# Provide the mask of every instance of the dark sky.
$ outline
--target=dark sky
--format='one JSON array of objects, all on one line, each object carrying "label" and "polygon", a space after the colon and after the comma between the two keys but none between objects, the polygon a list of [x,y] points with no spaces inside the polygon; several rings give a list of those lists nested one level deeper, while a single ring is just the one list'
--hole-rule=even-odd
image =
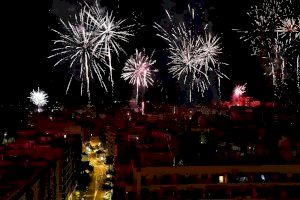
[{"label": "dark sky", "polygon": [[[10,14],[5,18],[2,31],[6,37],[2,37],[4,44],[2,49],[4,53],[1,70],[0,88],[1,92],[1,102],[17,102],[27,101],[26,97],[32,89],[36,89],[39,86],[48,92],[51,97],[60,100],[66,99],[69,101],[73,99],[80,99],[80,93],[75,83],[69,95],[64,95],[69,76],[63,67],[52,67],[54,61],[46,58],[50,55],[50,50],[52,46],[51,40],[57,36],[50,31],[50,27],[58,28],[57,21],[58,17],[66,19],[78,9],[78,1],[74,0],[41,0],[36,2],[27,1],[26,3],[22,1],[17,3],[12,2],[5,6],[11,10]],[[231,29],[236,28],[243,27],[246,22],[245,13],[251,2],[250,0],[229,0],[225,1],[221,0],[190,0],[191,4],[200,1],[205,3],[205,7],[208,12],[209,21],[213,24],[212,28],[214,32],[222,35],[223,53],[222,60],[230,65],[226,67],[226,72],[231,80],[224,80],[222,88],[225,97],[229,97],[233,86],[237,83],[243,84],[247,82],[248,89],[248,93],[258,98],[265,97],[268,92],[266,77],[262,75],[261,69],[255,57],[250,57],[250,52],[245,44],[238,39],[239,35]],[[149,1],[133,0],[119,0],[119,9],[117,13],[123,17],[132,18],[132,12],[138,16],[136,20],[144,24],[144,27],[138,30],[136,36],[126,48],[128,52],[132,53],[136,47],[139,48],[145,47],[149,53],[155,50],[155,55],[162,67],[166,62],[165,55],[161,52],[161,48],[165,45],[162,40],[155,36],[156,31],[152,28],[153,22],[160,22],[165,16],[163,11],[163,7],[171,7],[174,12],[181,14],[187,7],[187,0],[153,0]],[[130,85],[121,81],[117,82],[116,90],[124,92],[117,98],[129,98],[131,93]],[[113,8],[117,8],[116,4],[117,0],[102,0],[101,5],[107,6],[109,10]],[[160,88],[156,87],[148,90],[149,94],[153,92],[152,97],[161,95]],[[171,97],[176,90],[173,79],[166,88],[169,88]],[[121,56],[117,64],[123,67],[126,56]],[[98,99],[107,95],[98,88]],[[160,79],[165,81],[170,79],[167,77],[160,77]],[[118,71],[114,74],[118,75]]]}]

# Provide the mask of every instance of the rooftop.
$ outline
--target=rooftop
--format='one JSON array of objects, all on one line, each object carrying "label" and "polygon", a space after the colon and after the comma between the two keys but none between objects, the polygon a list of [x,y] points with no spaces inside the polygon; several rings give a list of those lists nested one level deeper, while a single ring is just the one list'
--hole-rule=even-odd
[{"label": "rooftop", "polygon": [[[144,116],[135,113],[130,115],[132,117],[131,121],[136,123],[129,123],[129,126],[119,134],[124,142],[119,142],[120,153],[120,157],[129,157],[135,161],[136,166],[144,167],[151,166],[186,166],[209,165],[261,165],[284,164],[291,164],[300,163],[299,147],[300,137],[297,133],[300,129],[298,122],[300,118],[296,113],[289,115],[290,111],[274,111],[270,114],[268,109],[250,108],[231,108],[219,110],[214,107],[205,106],[201,107],[177,108],[175,113],[168,112],[155,114],[151,113]],[[238,115],[234,117],[236,110],[238,110]],[[273,119],[278,115],[277,122]],[[122,150],[127,148],[127,152]]]}]

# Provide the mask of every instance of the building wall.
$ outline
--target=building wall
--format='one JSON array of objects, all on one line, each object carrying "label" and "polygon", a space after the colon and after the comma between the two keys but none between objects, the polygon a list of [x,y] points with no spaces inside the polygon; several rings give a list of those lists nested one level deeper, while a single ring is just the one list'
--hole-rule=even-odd
[{"label": "building wall", "polygon": [[[202,191],[219,190],[225,190],[229,193],[234,190],[243,188],[251,190],[252,194],[249,196],[256,197],[257,190],[277,187],[281,188],[296,187],[300,187],[300,181],[290,179],[294,175],[300,179],[300,165],[261,165],[259,166],[204,166],[170,167],[147,167],[138,169],[134,168],[133,170],[134,184],[126,186],[126,192],[135,192],[137,199],[140,199],[141,191],[145,189],[152,191],[163,191],[171,188],[178,190],[201,189]],[[284,175],[284,180],[276,179],[269,179],[264,182],[258,182],[252,177],[264,175],[267,177],[267,175]],[[244,176],[251,177],[246,182],[231,182],[230,176],[232,175],[236,177],[246,175]],[[165,176],[169,176],[169,182],[162,182],[162,180]],[[192,175],[193,179],[189,183],[189,179]],[[179,177],[186,178],[184,182]],[[222,181],[219,179],[222,178]]]},{"label": "building wall", "polygon": [[33,193],[33,200],[39,200],[41,199],[41,195],[39,194],[43,191],[40,190],[40,180],[37,180],[33,185],[31,188],[31,189]]},{"label": "building wall", "polygon": [[192,166],[170,167],[145,167],[140,170],[141,175],[162,175],[174,173],[179,174],[186,174],[199,173],[199,172],[208,174],[221,173],[225,173],[229,172],[233,170],[237,170],[241,172],[261,172],[259,173],[276,172],[287,173],[291,172],[296,173],[300,173],[300,165],[254,165],[252,166]]}]

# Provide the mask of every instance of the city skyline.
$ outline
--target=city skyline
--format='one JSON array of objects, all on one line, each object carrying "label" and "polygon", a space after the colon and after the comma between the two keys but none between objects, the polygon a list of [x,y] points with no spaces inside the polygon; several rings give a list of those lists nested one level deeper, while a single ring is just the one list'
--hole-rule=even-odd
[{"label": "city skyline", "polygon": [[0,199],[38,200],[43,199],[71,200],[94,199],[118,200],[171,199],[175,200],[196,199],[299,199],[300,179],[300,59],[300,0],[155,0],[149,1],[127,0],[43,0],[38,2],[5,2],[4,8],[11,12],[5,13],[3,29],[3,56],[0,83]]}]

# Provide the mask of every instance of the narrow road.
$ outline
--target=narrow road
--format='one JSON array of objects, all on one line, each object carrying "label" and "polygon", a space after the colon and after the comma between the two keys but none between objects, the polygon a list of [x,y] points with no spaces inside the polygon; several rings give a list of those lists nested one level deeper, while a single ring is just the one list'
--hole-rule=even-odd
[{"label": "narrow road", "polygon": [[107,166],[103,163],[99,163],[95,157],[93,156],[95,155],[91,155],[90,158],[90,163],[93,167],[94,165],[94,171],[90,185],[87,193],[85,199],[88,200],[103,200],[106,191],[102,190],[102,186],[106,177]]}]

